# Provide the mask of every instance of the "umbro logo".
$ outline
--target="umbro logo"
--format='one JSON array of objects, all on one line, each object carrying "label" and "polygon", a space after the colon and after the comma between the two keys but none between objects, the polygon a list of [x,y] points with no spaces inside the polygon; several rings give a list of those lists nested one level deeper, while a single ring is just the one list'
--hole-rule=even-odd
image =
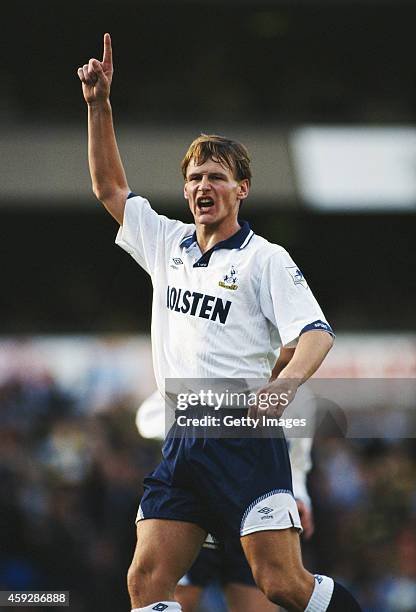
[{"label": "umbro logo", "polygon": [[152,610],[153,610],[161,612],[167,609],[168,607],[168,605],[161,603],[159,603],[154,606],[153,606]]},{"label": "umbro logo", "polygon": [[180,269],[177,267],[184,264],[183,263],[182,259],[174,257],[172,260],[173,263],[170,264],[170,268],[176,270]]},{"label": "umbro logo", "polygon": [[322,583],[323,579],[323,577],[319,575],[315,575],[314,577],[316,581],[320,584]]},{"label": "umbro logo", "polygon": [[262,509],[258,510],[258,514],[259,513],[267,515],[274,511],[272,509],[268,507],[263,507]]}]

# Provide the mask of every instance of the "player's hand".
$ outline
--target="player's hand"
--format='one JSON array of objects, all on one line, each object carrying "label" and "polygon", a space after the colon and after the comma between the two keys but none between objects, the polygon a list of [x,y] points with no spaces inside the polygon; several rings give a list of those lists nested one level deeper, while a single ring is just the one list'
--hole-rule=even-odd
[{"label": "player's hand", "polygon": [[294,399],[300,381],[288,378],[276,378],[257,391],[257,405],[251,406],[249,411],[248,416],[255,418],[263,415],[268,417],[279,418],[283,413],[285,409]]},{"label": "player's hand", "polygon": [[104,43],[103,58],[101,62],[94,58],[89,60],[88,64],[78,68],[77,73],[82,84],[83,95],[87,104],[93,104],[99,102],[103,102],[109,100],[113,71],[112,50],[110,34],[106,33],[104,36]]},{"label": "player's hand", "polygon": [[311,508],[301,500],[297,499],[296,501],[303,530],[303,537],[307,540],[313,535],[314,531],[314,523],[313,514]]}]

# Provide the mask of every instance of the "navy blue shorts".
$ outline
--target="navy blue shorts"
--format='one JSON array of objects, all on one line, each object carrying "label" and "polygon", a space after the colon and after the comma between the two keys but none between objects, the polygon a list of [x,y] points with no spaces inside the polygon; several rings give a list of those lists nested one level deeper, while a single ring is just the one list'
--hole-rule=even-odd
[{"label": "navy blue shorts", "polygon": [[230,583],[243,584],[247,586],[256,586],[252,573],[243,551],[239,538],[230,538],[218,549],[214,550],[202,548],[196,560],[184,577],[180,580],[179,585],[187,586],[190,585],[204,588],[212,584],[216,584],[222,587]]},{"label": "navy blue shorts", "polygon": [[290,464],[286,441],[282,433],[277,437],[253,438],[204,438],[191,436],[189,431],[178,433],[178,427],[175,423],[163,446],[161,464],[144,479],[144,492],[136,520],[156,518],[194,522],[222,542],[258,531],[295,527],[301,531],[299,515],[293,496]]}]

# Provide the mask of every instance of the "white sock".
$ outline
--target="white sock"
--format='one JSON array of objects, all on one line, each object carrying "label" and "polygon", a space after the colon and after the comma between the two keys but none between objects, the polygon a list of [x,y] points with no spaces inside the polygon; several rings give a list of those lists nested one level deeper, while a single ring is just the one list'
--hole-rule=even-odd
[{"label": "white sock", "polygon": [[178,602],[170,601],[160,601],[150,604],[143,608],[136,608],[131,611],[132,612],[181,612],[182,609]]},{"label": "white sock", "polygon": [[334,582],[332,578],[316,574],[314,577],[315,579],[315,584],[313,592],[306,608],[304,612],[325,612],[327,609],[333,593],[334,587]]}]

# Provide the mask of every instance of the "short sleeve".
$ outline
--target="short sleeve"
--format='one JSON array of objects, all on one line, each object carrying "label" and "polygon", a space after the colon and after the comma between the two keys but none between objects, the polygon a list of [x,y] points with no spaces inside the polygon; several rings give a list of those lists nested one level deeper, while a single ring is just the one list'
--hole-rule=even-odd
[{"label": "short sleeve", "polygon": [[330,326],[326,321],[319,305],[312,293],[302,273],[290,256],[283,248],[279,248],[268,259],[263,269],[260,287],[260,306],[264,315],[277,328],[283,346],[295,346],[298,338],[305,329],[323,329],[332,334]]},{"label": "short sleeve", "polygon": [[179,226],[183,226],[182,222],[171,220],[153,210],[147,200],[140,196],[131,193],[128,197],[125,206],[123,222],[118,231],[115,242],[122,248],[131,255],[140,266],[152,276],[155,268],[158,248],[163,245],[171,232],[175,233]]}]

